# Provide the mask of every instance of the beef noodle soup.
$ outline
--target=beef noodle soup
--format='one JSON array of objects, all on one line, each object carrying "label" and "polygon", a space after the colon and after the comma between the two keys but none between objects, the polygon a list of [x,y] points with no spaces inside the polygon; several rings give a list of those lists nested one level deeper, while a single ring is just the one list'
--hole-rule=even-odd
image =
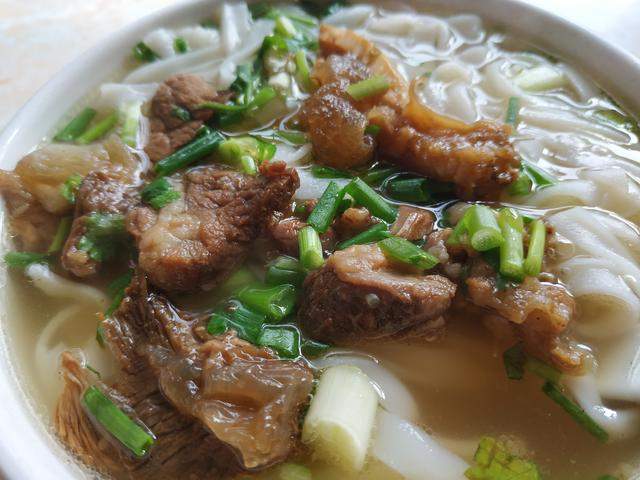
[{"label": "beef noodle soup", "polygon": [[477,16],[381,9],[365,4],[332,7],[225,3],[200,24],[142,34],[125,69],[114,82],[103,84],[71,112],[61,112],[60,126],[10,171],[0,171],[0,184],[14,247],[5,257],[12,303],[8,327],[23,378],[62,443],[87,467],[109,478],[314,479],[631,479],[640,466],[640,285],[640,209],[638,124],[579,70],[510,35],[485,28]]}]

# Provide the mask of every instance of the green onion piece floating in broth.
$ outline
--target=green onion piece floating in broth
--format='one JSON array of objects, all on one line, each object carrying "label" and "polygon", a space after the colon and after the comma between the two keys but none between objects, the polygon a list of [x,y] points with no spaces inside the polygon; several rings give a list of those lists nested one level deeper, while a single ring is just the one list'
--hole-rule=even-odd
[{"label": "green onion piece floating in broth", "polygon": [[365,207],[373,215],[385,221],[390,223],[394,222],[397,216],[397,210],[393,207],[381,196],[376,192],[360,178],[355,178],[345,187],[345,191],[359,204]]},{"label": "green onion piece floating in broth", "polygon": [[543,379],[558,384],[562,375],[560,371],[557,370],[551,366],[531,356],[527,356],[527,359],[524,366],[526,370],[538,376]]},{"label": "green onion piece floating in broth", "polygon": [[230,300],[225,307],[214,312],[211,316],[207,326],[207,332],[213,335],[218,335],[223,333],[229,329],[235,330],[238,337],[257,345],[263,326],[267,320],[265,316],[253,311],[248,308],[238,300]]},{"label": "green onion piece floating in broth", "polygon": [[32,264],[39,263],[48,263],[50,259],[49,255],[41,253],[27,252],[9,252],[4,255],[4,261],[6,265],[12,268],[16,268],[23,269]]},{"label": "green onion piece floating in broth", "polygon": [[292,144],[297,145],[303,145],[309,142],[309,139],[306,133],[304,132],[293,130],[287,130],[281,129],[276,131],[276,135],[281,138]]},{"label": "green onion piece floating in broth", "polygon": [[475,465],[468,468],[465,472],[465,477],[471,480],[539,480],[542,478],[536,465],[532,462],[514,455],[508,450],[505,444],[491,437],[486,436],[482,438],[476,451],[474,457]]},{"label": "green onion piece floating in broth", "polygon": [[523,349],[521,344],[517,344],[503,352],[503,362],[507,376],[510,380],[521,380],[524,376],[524,370],[527,357]]},{"label": "green onion piece floating in broth", "polygon": [[147,45],[142,41],[138,43],[133,47],[133,54],[136,59],[140,61],[147,62],[152,62],[156,60],[159,56]]},{"label": "green onion piece floating in broth", "polygon": [[189,47],[187,41],[182,37],[175,37],[173,46],[175,52],[180,54],[185,53],[189,50]]},{"label": "green onion piece floating in broth", "polygon": [[522,218],[514,211],[508,208],[504,208],[499,211],[498,217],[498,221],[504,241],[500,246],[500,258],[499,269],[500,273],[506,277],[519,281],[524,280],[524,254],[523,239],[524,223]]},{"label": "green onion piece floating in broth", "polygon": [[162,176],[166,176],[171,174],[194,163],[212,153],[216,150],[224,138],[218,131],[212,130],[206,127],[204,134],[185,146],[156,163],[154,169],[156,174]]},{"label": "green onion piece floating in broth", "polygon": [[300,334],[296,328],[292,326],[278,326],[266,325],[263,328],[258,341],[258,345],[271,348],[277,352],[280,357],[292,359],[300,356]]},{"label": "green onion piece floating in broth", "polygon": [[521,168],[518,178],[514,182],[509,185],[508,190],[508,194],[515,196],[521,196],[528,195],[532,190],[533,186],[533,182],[531,178],[526,169]]},{"label": "green onion piece floating in broth", "polygon": [[299,261],[294,258],[286,256],[280,256],[268,265],[265,281],[268,285],[278,285],[287,284],[297,286],[301,286],[306,276],[306,274]]},{"label": "green onion piece floating in broth", "polygon": [[391,260],[408,264],[413,266],[421,270],[427,270],[436,266],[439,262],[437,258],[404,238],[398,237],[391,237],[378,242],[379,246],[385,255]]},{"label": "green onion piece floating in broth", "polygon": [[539,188],[540,187],[555,184],[558,180],[553,176],[538,166],[527,161],[523,160],[522,163],[523,170],[529,175]]},{"label": "green onion piece floating in broth", "polygon": [[471,246],[477,251],[486,251],[500,246],[504,240],[495,215],[494,211],[485,205],[474,204],[465,213],[464,218],[465,224],[468,231]]},{"label": "green onion piece floating in broth", "polygon": [[316,341],[312,339],[305,339],[302,343],[301,350],[304,355],[309,358],[314,358],[319,356],[323,354],[331,348],[331,345]]},{"label": "green onion piece floating in broth", "polygon": [[387,167],[385,168],[375,168],[367,172],[361,176],[362,180],[367,184],[371,186],[376,186],[380,184],[385,180],[399,171],[394,167]]},{"label": "green onion piece floating in broth", "polygon": [[530,233],[529,246],[526,258],[524,262],[524,271],[526,275],[535,277],[540,274],[542,267],[546,238],[546,227],[543,221],[539,219],[536,219],[530,225]]},{"label": "green onion piece floating in broth", "polygon": [[294,309],[296,301],[296,288],[292,285],[284,284],[282,285],[267,287],[244,287],[238,294],[238,299],[246,306],[250,309],[264,315],[271,321],[279,322],[292,313]]},{"label": "green onion piece floating in broth", "polygon": [[317,178],[325,178],[329,179],[342,178],[352,178],[353,176],[348,172],[330,167],[314,165],[311,169],[313,176]]},{"label": "green onion piece floating in broth", "polygon": [[520,99],[517,97],[510,97],[508,103],[507,111],[505,119],[505,123],[510,125],[516,128],[518,121],[518,116],[520,108]]},{"label": "green onion piece floating in broth", "polygon": [[387,91],[390,85],[389,81],[384,75],[377,75],[350,85],[349,85],[346,90],[351,97],[357,101],[373,96],[381,94]]},{"label": "green onion piece floating in broth", "polygon": [[127,145],[133,148],[137,148],[137,142],[141,111],[142,102],[138,101],[136,102],[131,102],[124,106],[122,113],[123,121],[120,135],[123,142]]},{"label": "green onion piece floating in broth", "polygon": [[119,112],[113,112],[100,121],[77,137],[76,142],[83,145],[88,144],[103,137],[105,135],[116,126],[119,120]]},{"label": "green onion piece floating in broth", "polygon": [[275,32],[284,37],[288,38],[292,38],[298,33],[296,27],[288,17],[283,15],[280,15],[275,18],[275,26],[274,28]]},{"label": "green onion piece floating in broth", "polygon": [[142,190],[141,195],[142,200],[157,210],[158,210],[180,198],[181,194],[173,188],[170,182],[165,177],[160,177],[149,184]]},{"label": "green onion piece floating in broth", "polygon": [[310,74],[310,69],[305,50],[298,50],[295,55],[295,59],[297,75],[299,81],[301,85],[305,91],[312,91],[313,85]]},{"label": "green onion piece floating in broth", "polygon": [[307,219],[307,223],[316,229],[317,233],[325,233],[328,229],[336,215],[341,201],[344,195],[344,190],[336,183],[331,181],[319,199],[315,207]]},{"label": "green onion piece floating in broth", "polygon": [[137,457],[144,457],[155,443],[155,439],[153,435],[144,429],[130,418],[110,399],[95,386],[89,386],[82,396],[82,404],[89,414],[108,432]]},{"label": "green onion piece floating in broth", "polygon": [[50,255],[61,251],[68,236],[70,232],[73,219],[72,217],[63,217],[60,221],[53,239],[46,253]]},{"label": "green onion piece floating in broth", "polygon": [[599,425],[578,405],[570,399],[563,393],[558,385],[550,381],[546,381],[542,388],[543,392],[564,410],[580,425],[600,441],[603,443],[607,442],[609,436],[607,432]]},{"label": "green onion piece floating in broth", "polygon": [[410,178],[408,179],[395,179],[388,182],[382,187],[386,190],[387,195],[396,200],[414,203],[427,203],[433,200],[428,191],[428,185],[426,180],[422,178]]},{"label": "green onion piece floating in broth", "polygon": [[286,463],[279,466],[277,470],[278,474],[277,480],[312,480],[312,474],[309,468],[302,465],[291,463]]},{"label": "green onion piece floating in broth", "polygon": [[73,142],[86,130],[91,121],[97,113],[95,109],[88,107],[85,108],[76,116],[60,131],[52,139],[59,142]]},{"label": "green onion piece floating in broth", "polygon": [[321,242],[317,231],[312,226],[306,226],[300,230],[298,234],[299,250],[299,256],[301,264],[306,270],[313,270],[321,267],[324,262]]},{"label": "green onion piece floating in broth", "polygon": [[388,229],[388,226],[384,223],[377,223],[377,224],[349,239],[339,243],[336,247],[336,250],[342,250],[354,245],[358,245],[372,243],[388,238],[392,236]]}]

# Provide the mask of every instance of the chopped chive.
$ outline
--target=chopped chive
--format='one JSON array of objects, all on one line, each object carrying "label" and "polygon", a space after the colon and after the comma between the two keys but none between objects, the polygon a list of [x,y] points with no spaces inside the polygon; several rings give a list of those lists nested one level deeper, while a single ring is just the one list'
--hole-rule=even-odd
[{"label": "chopped chive", "polygon": [[142,101],[138,101],[136,102],[132,102],[128,104],[123,108],[122,115],[124,120],[123,121],[120,135],[123,142],[134,149],[137,145],[137,141],[141,112]]},{"label": "chopped chive", "polygon": [[396,200],[414,203],[427,203],[433,200],[428,191],[428,184],[426,180],[422,178],[410,178],[408,179],[395,179],[385,183],[384,188],[388,196]]},{"label": "chopped chive", "polygon": [[447,245],[460,245],[463,240],[463,236],[468,233],[468,230],[465,216],[463,216],[458,222],[453,229],[446,242]]},{"label": "chopped chive", "polygon": [[518,117],[520,106],[520,99],[513,96],[509,98],[507,111],[505,119],[505,123],[516,127],[518,122]]},{"label": "chopped chive", "polygon": [[513,209],[503,208],[498,215],[498,221],[504,241],[500,247],[500,262],[499,271],[504,276],[521,282],[524,278],[524,271],[523,264],[524,260],[523,247],[523,237],[524,223],[522,218]]},{"label": "chopped chive", "polygon": [[95,109],[87,107],[85,108],[76,116],[60,131],[53,137],[54,140],[60,142],[73,142],[84,132],[91,121],[97,113]]},{"label": "chopped chive", "polygon": [[238,300],[230,300],[225,307],[214,312],[211,316],[207,326],[207,331],[212,335],[218,335],[230,329],[235,330],[238,337],[251,343],[257,344],[264,324],[266,320],[265,316],[253,311],[248,308]]},{"label": "chopped chive", "polygon": [[397,216],[397,210],[393,207],[360,178],[355,178],[345,187],[345,191],[359,204],[368,209],[371,214],[385,221],[390,223],[394,222]]},{"label": "chopped chive", "polygon": [[293,285],[285,284],[281,285],[268,287],[244,287],[237,295],[239,300],[250,309],[266,316],[272,321],[279,322],[292,313],[296,302],[296,290]]},{"label": "chopped chive", "polygon": [[119,118],[118,111],[111,113],[86,131],[81,135],[77,137],[76,142],[83,145],[90,143],[101,138],[114,128],[118,122]]},{"label": "chopped chive", "polygon": [[53,239],[47,251],[48,255],[54,254],[58,252],[62,249],[71,229],[73,218],[71,217],[63,217],[60,221]]},{"label": "chopped chive", "polygon": [[187,41],[182,37],[176,37],[174,40],[173,46],[176,53],[181,53],[179,54],[186,53],[189,49],[189,47]]},{"label": "chopped chive", "polygon": [[285,130],[281,129],[276,132],[276,135],[289,142],[295,145],[302,145],[308,143],[309,139],[306,133],[304,132],[292,130]]},{"label": "chopped chive", "polygon": [[172,116],[179,119],[183,121],[188,121],[192,118],[191,114],[188,110],[177,105],[174,105],[171,110],[171,116]]},{"label": "chopped chive", "polygon": [[572,417],[581,426],[603,443],[607,442],[609,437],[608,433],[599,425],[578,405],[566,396],[554,382],[546,381],[542,388],[543,392],[548,396]]},{"label": "chopped chive", "polygon": [[302,343],[301,349],[303,354],[307,357],[312,358],[317,357],[321,355],[331,348],[331,345],[316,341],[312,339],[305,339]]},{"label": "chopped chive", "polygon": [[108,288],[108,292],[112,300],[109,306],[105,312],[105,317],[109,317],[117,310],[125,296],[125,291],[131,282],[133,274],[130,270],[126,273],[118,277],[109,284]]},{"label": "chopped chive", "polygon": [[159,210],[165,206],[180,198],[181,194],[173,188],[169,181],[165,177],[160,177],[149,184],[141,191],[141,199],[155,209]]},{"label": "chopped chive", "polygon": [[155,442],[155,437],[130,418],[109,398],[95,386],[89,386],[82,396],[82,403],[89,414],[123,445],[127,448],[137,457],[142,457],[146,455]]},{"label": "chopped chive", "polygon": [[473,459],[475,463],[464,472],[464,476],[470,480],[542,480],[538,467],[532,462],[523,458],[513,455],[507,448],[505,444],[491,437],[486,436],[481,439]]},{"label": "chopped chive", "polygon": [[381,127],[377,125],[373,124],[370,124],[365,127],[364,133],[367,134],[374,136],[374,137],[378,135],[381,129]]},{"label": "chopped chive", "polygon": [[156,163],[154,169],[156,174],[162,176],[167,176],[205,157],[213,152],[225,138],[217,131],[206,128],[205,133],[180,149]]},{"label": "chopped chive", "polygon": [[329,179],[340,178],[353,178],[353,176],[348,172],[330,167],[314,165],[311,169],[313,176],[317,178],[325,178]]},{"label": "chopped chive", "polygon": [[383,252],[389,259],[400,262],[412,265],[422,270],[427,270],[436,266],[439,262],[437,258],[404,238],[398,237],[391,237],[377,242]]},{"label": "chopped chive", "polygon": [[82,182],[83,178],[80,174],[74,174],[69,176],[60,189],[60,193],[69,203],[74,204],[75,202],[75,196]]},{"label": "chopped chive", "polygon": [[361,176],[362,180],[367,184],[371,186],[376,186],[380,184],[385,180],[399,171],[394,167],[388,167],[386,168],[376,168],[367,172]]},{"label": "chopped chive", "polygon": [[279,326],[265,325],[263,328],[257,343],[261,346],[269,347],[276,351],[280,357],[292,359],[300,356],[300,333],[294,326]]},{"label": "chopped chive", "polygon": [[147,45],[142,41],[138,43],[133,47],[133,54],[135,58],[141,61],[148,62],[152,62],[156,60],[159,56]]},{"label": "chopped chive", "polygon": [[307,467],[302,465],[291,463],[286,463],[278,466],[278,475],[277,480],[312,480],[312,475],[311,470]]},{"label": "chopped chive", "polygon": [[553,176],[540,167],[525,160],[523,160],[522,163],[523,168],[528,174],[536,184],[536,185],[540,187],[555,184],[558,180]]},{"label": "chopped chive", "polygon": [[328,229],[336,215],[339,206],[344,194],[344,190],[336,183],[331,181],[319,199],[315,207],[307,219],[307,223],[313,227],[319,233],[325,233]]},{"label": "chopped chive", "polygon": [[242,172],[251,175],[257,175],[258,171],[258,166],[257,168],[256,161],[251,156],[247,155],[242,155],[240,158],[240,165]]},{"label": "chopped chive", "polygon": [[526,258],[524,262],[524,271],[526,275],[535,277],[541,273],[546,237],[546,227],[543,221],[539,219],[532,221],[530,228],[530,233],[529,246]]},{"label": "chopped chive", "polygon": [[104,327],[100,321],[96,329],[96,341],[100,347],[104,348],[105,346],[105,336]]},{"label": "chopped chive", "polygon": [[281,35],[286,38],[292,38],[297,34],[297,30],[295,26],[292,22],[288,17],[283,15],[278,15],[275,20],[275,25],[274,29],[276,33]]},{"label": "chopped chive", "polygon": [[465,213],[465,225],[468,230],[471,246],[477,251],[486,251],[500,246],[504,240],[496,219],[495,215],[492,209],[484,205],[474,204]]},{"label": "chopped chive", "polygon": [[518,178],[508,186],[508,194],[515,196],[521,196],[528,195],[532,190],[533,186],[533,182],[527,170],[521,167]]},{"label": "chopped chive", "polygon": [[393,235],[389,232],[388,227],[385,223],[377,223],[377,224],[351,238],[340,243],[336,246],[336,250],[342,250],[354,245],[358,245],[372,243],[391,237]]},{"label": "chopped chive", "polygon": [[559,382],[562,375],[560,371],[557,370],[551,366],[531,356],[527,356],[527,359],[524,366],[526,370],[542,378],[543,379],[557,384]]},{"label": "chopped chive", "polygon": [[30,252],[8,252],[4,257],[4,261],[9,267],[23,269],[27,267],[32,264],[39,263],[46,263],[51,259],[47,254]]},{"label": "chopped chive", "polygon": [[299,256],[302,266],[307,270],[311,270],[319,268],[324,262],[321,242],[317,231],[312,226],[306,226],[300,230],[298,235],[299,249]]},{"label": "chopped chive", "polygon": [[518,343],[503,352],[503,362],[507,376],[510,380],[521,380],[524,376],[524,370],[527,357],[523,349],[521,344]]},{"label": "chopped chive", "polygon": [[312,90],[312,82],[310,74],[310,69],[305,50],[298,50],[295,55],[295,60],[298,78],[304,90],[308,91]]},{"label": "chopped chive", "polygon": [[251,101],[245,104],[225,104],[217,102],[206,102],[198,105],[196,108],[201,109],[209,109],[221,112],[240,113],[249,112],[257,109],[263,106],[277,96],[276,92],[274,88],[270,86],[266,86],[257,91]]},{"label": "chopped chive", "polygon": [[377,75],[356,83],[349,85],[346,90],[349,95],[354,99],[358,101],[376,95],[386,92],[390,85],[389,81],[384,75]]},{"label": "chopped chive", "polygon": [[306,276],[306,274],[299,261],[294,258],[286,256],[280,256],[268,265],[265,278],[265,282],[269,285],[277,285],[288,284],[296,286],[301,286]]}]

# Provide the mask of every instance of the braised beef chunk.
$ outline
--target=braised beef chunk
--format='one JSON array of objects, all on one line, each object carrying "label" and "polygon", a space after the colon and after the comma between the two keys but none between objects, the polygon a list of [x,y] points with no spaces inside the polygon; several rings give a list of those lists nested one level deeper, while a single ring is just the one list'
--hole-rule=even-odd
[{"label": "braised beef chunk", "polygon": [[527,277],[523,283],[501,291],[497,289],[495,273],[489,265],[480,260],[475,260],[471,269],[470,275],[465,281],[469,301],[494,313],[507,321],[530,354],[550,363],[563,372],[578,373],[583,366],[584,354],[567,335],[567,328],[576,315],[576,305],[572,296],[563,286],[544,282],[532,277]]},{"label": "braised beef chunk", "polygon": [[440,336],[445,326],[443,315],[449,307],[457,289],[451,281],[439,275],[423,275],[404,272],[396,265],[391,264],[377,245],[356,245],[335,253],[329,257],[323,267],[309,275],[305,282],[298,319],[305,332],[313,338],[335,344],[342,345],[385,338],[419,337],[430,340]]},{"label": "braised beef chunk", "polygon": [[428,210],[404,205],[399,207],[398,211],[398,215],[390,230],[393,235],[405,238],[411,241],[423,240],[432,230],[435,220],[434,215]]},{"label": "braised beef chunk", "polygon": [[286,208],[299,184],[297,172],[278,162],[262,166],[261,176],[251,176],[217,166],[206,166],[193,169],[184,174],[181,181],[182,195],[180,199],[166,206],[156,215],[146,207],[140,207],[129,213],[128,228],[137,240],[140,268],[147,274],[154,285],[166,291],[179,292],[201,288],[210,289],[223,280],[245,259],[253,242],[263,230],[271,213]]},{"label": "braised beef chunk", "polygon": [[99,270],[101,263],[101,259],[92,253],[83,243],[88,231],[89,217],[93,214],[112,214],[123,215],[130,209],[139,202],[138,189],[128,171],[113,167],[90,172],[83,180],[76,194],[76,209],[71,231],[65,243],[61,256],[61,261],[64,268],[79,277],[87,277],[96,274]]},{"label": "braised beef chunk", "polygon": [[[308,224],[298,216],[285,216],[280,212],[276,212],[270,218],[267,224],[267,233],[275,243],[278,250],[288,255],[297,256],[299,251],[298,238],[298,232]],[[319,235],[324,251],[331,251],[335,245],[336,236],[334,228],[330,227],[327,231]]]},{"label": "braised beef chunk", "polygon": [[167,156],[190,141],[195,137],[198,130],[213,114],[213,110],[197,108],[203,103],[215,101],[224,103],[229,97],[228,93],[219,93],[208,83],[199,76],[190,74],[179,74],[171,77],[161,84],[151,102],[151,111],[150,124],[151,134],[145,150],[151,161],[155,162]]},{"label": "braised beef chunk", "polygon": [[367,209],[360,207],[355,208],[351,207],[344,211],[336,220],[334,226],[338,234],[341,239],[348,239],[366,230],[372,226],[377,222]]}]

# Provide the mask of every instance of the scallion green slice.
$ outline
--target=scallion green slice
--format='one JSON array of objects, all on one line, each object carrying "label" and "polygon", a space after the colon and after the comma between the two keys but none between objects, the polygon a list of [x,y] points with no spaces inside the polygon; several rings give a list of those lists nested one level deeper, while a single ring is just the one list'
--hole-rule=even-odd
[{"label": "scallion green slice", "polygon": [[384,223],[377,223],[368,229],[347,240],[340,243],[336,246],[336,250],[342,250],[354,245],[358,245],[372,243],[388,238],[392,236],[388,229],[388,226]]},{"label": "scallion green slice", "polygon": [[524,262],[524,271],[527,276],[535,276],[539,275],[541,271],[544,254],[546,238],[546,227],[543,221],[538,219],[530,223],[530,231],[529,246],[526,258]]},{"label": "scallion green slice", "polygon": [[306,226],[300,230],[298,235],[299,247],[299,255],[300,261],[303,267],[308,270],[318,269],[324,263],[322,245],[317,231],[312,226]]},{"label": "scallion green slice", "polygon": [[384,75],[377,75],[356,83],[349,85],[346,90],[349,95],[354,99],[358,101],[376,95],[378,95],[387,91],[390,85],[389,81]]},{"label": "scallion green slice", "polygon": [[385,221],[390,223],[394,222],[397,216],[397,210],[393,207],[381,196],[376,192],[360,178],[355,178],[345,187],[345,191],[359,204],[365,207],[373,215]]},{"label": "scallion green slice", "polygon": [[389,259],[411,265],[422,270],[427,270],[436,266],[439,262],[437,258],[405,239],[400,237],[391,237],[378,242],[379,246],[383,252]]},{"label": "scallion green slice", "polygon": [[344,195],[344,192],[337,183],[331,181],[319,199],[315,207],[307,219],[307,223],[316,229],[317,233],[325,233],[328,229],[336,215],[341,201]]}]

